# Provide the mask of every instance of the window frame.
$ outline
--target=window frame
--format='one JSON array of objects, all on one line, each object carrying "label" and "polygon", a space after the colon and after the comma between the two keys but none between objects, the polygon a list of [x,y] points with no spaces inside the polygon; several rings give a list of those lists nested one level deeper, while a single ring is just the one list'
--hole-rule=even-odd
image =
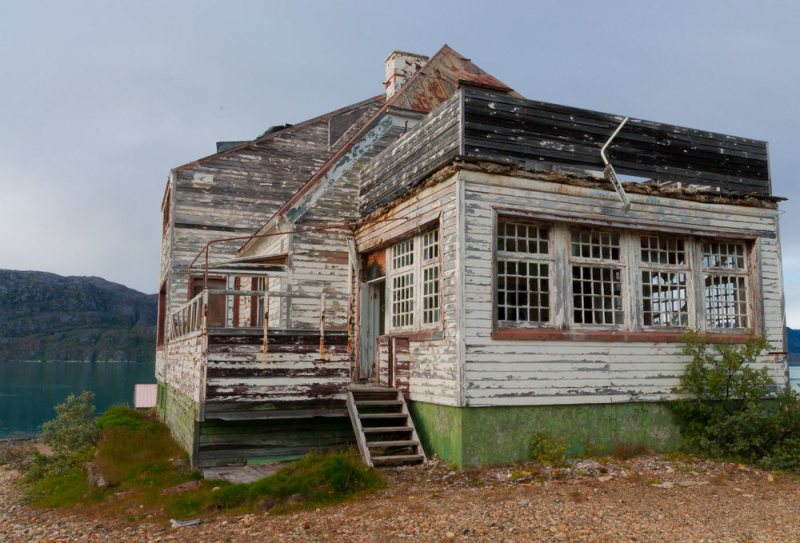
[{"label": "window frame", "polygon": [[[641,326],[643,330],[654,332],[672,332],[685,333],[689,330],[698,330],[698,324],[704,320],[698,315],[698,308],[695,284],[696,282],[696,249],[698,238],[689,236],[683,236],[671,233],[649,232],[634,233],[635,254],[631,260],[635,262],[638,270],[631,270],[631,275],[636,274],[638,282],[638,297],[640,304],[636,306],[641,308]],[[647,325],[644,318],[644,300],[642,272],[686,272],[687,312],[687,326],[679,326]],[[657,263],[659,264],[644,263],[641,258],[641,242],[642,238],[654,238],[679,241],[683,241],[686,262],[685,266]]]},{"label": "window frame", "polygon": [[[388,248],[389,273],[387,279],[387,295],[388,325],[385,329],[396,331],[413,330],[418,323],[415,317],[417,313],[417,304],[416,300],[419,294],[417,286],[417,269],[419,260],[417,256],[417,241],[415,237],[398,240]],[[411,278],[411,284],[410,311],[402,315],[410,315],[411,321],[409,325],[401,326],[395,326],[395,301],[394,296],[395,290],[394,283],[396,279],[407,276]],[[411,262],[400,266],[396,265],[398,260],[407,256],[395,257],[395,249],[402,244],[410,244],[410,250],[404,255],[410,255]],[[407,285],[401,288],[408,288]]]},{"label": "window frame", "polygon": [[[630,259],[628,254],[630,242],[629,233],[619,230],[593,226],[576,225],[567,226],[567,245],[564,249],[567,261],[560,264],[565,266],[566,274],[566,285],[555,285],[567,293],[567,308],[565,318],[566,327],[570,329],[597,331],[614,331],[627,330],[631,328],[631,304]],[[574,317],[575,309],[575,302],[573,270],[574,266],[588,267],[606,269],[619,269],[620,292],[622,319],[620,323],[607,324],[585,323],[575,323]],[[572,256],[572,233],[579,230],[613,234],[619,234],[619,260],[576,256]]]},{"label": "window frame", "polygon": [[[385,284],[386,302],[385,327],[386,335],[402,336],[417,332],[434,332],[443,330],[444,318],[444,300],[443,295],[444,279],[442,231],[438,224],[434,226],[423,230],[416,230],[406,235],[393,239],[386,247],[386,280]],[[412,324],[405,326],[394,326],[393,283],[395,276],[411,273],[413,280],[412,314],[413,320]],[[424,323],[424,270],[438,268],[438,322]],[[394,247],[410,241],[412,247],[413,263],[399,268],[395,268],[395,260],[393,256]],[[437,255],[424,260],[424,237],[434,231],[437,232]]]},{"label": "window frame", "polygon": [[[696,244],[696,251],[698,255],[699,263],[698,271],[699,275],[698,280],[702,303],[702,330],[708,333],[756,333],[760,328],[757,324],[757,318],[754,273],[754,244],[743,240],[723,238],[716,238],[712,240],[702,240]],[[744,297],[745,311],[744,315],[747,321],[747,327],[709,327],[708,303],[706,299],[706,275],[731,276],[744,279],[745,296]],[[705,243],[732,244],[743,246],[743,268],[727,268],[719,266],[705,266],[705,251],[703,246]]]},{"label": "window frame", "polygon": [[[540,218],[528,211],[494,207],[491,236],[491,338],[504,339],[675,342],[685,341],[685,334],[693,329],[707,334],[710,342],[743,342],[752,334],[762,332],[763,320],[759,298],[762,289],[760,271],[757,265],[760,260],[758,239],[756,235],[734,239],[725,239],[708,234],[683,233],[616,224],[610,228],[591,221],[584,222],[551,217]],[[498,319],[497,295],[498,275],[498,225],[505,220],[527,222],[550,226],[550,251],[553,258],[550,268],[551,290],[558,289],[565,293],[562,304],[556,303],[557,295],[550,295],[550,324],[542,326],[531,322],[509,324]],[[577,228],[614,232],[620,234],[620,262],[622,290],[623,325],[576,324],[573,317],[574,305],[572,278],[572,264],[586,262],[584,258],[571,256],[571,231]],[[739,272],[744,277],[747,293],[747,328],[707,328],[704,292],[703,242],[712,239],[719,241],[729,241],[744,245],[745,269]],[[687,273],[687,294],[688,326],[644,325],[642,271],[663,272],[681,271]],[[687,262],[686,266],[641,262],[641,239],[645,237],[683,239]]]},{"label": "window frame", "polygon": [[[495,214],[492,229],[492,294],[492,310],[493,328],[518,329],[549,329],[556,326],[557,318],[554,299],[553,295],[548,295],[548,321],[514,321],[498,319],[498,265],[500,260],[541,264],[548,263],[548,281],[551,291],[556,279],[555,269],[557,260],[555,246],[555,240],[556,230],[551,222],[543,221],[510,215],[499,215]],[[548,254],[499,251],[498,246],[498,233],[501,222],[506,222],[514,224],[523,224],[540,228],[545,226],[548,230]]]}]

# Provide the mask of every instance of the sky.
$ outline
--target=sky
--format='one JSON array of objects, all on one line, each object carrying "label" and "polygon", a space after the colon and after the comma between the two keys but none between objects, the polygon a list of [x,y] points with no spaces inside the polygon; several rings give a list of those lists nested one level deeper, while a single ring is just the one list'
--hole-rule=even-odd
[{"label": "sky", "polygon": [[43,270],[64,275],[96,275],[147,292],[157,291],[160,253],[160,204],[169,169],[215,152],[215,141],[252,139],[272,125],[296,122],[383,92],[384,57],[395,48],[430,55],[446,43],[526,97],[769,141],[773,193],[790,199],[782,204],[781,231],[788,324],[800,328],[800,188],[793,178],[800,167],[800,31],[800,4],[791,2],[506,1],[502,2],[369,1],[100,1],[60,2],[0,0],[0,268]]}]

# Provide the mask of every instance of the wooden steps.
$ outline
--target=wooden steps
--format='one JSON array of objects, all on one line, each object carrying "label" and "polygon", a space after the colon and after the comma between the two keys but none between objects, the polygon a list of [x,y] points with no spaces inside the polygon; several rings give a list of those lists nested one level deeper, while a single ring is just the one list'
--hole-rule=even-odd
[{"label": "wooden steps", "polygon": [[365,463],[371,467],[406,465],[424,462],[426,458],[402,394],[398,389],[378,387],[352,386],[347,393],[347,406],[361,455]]}]

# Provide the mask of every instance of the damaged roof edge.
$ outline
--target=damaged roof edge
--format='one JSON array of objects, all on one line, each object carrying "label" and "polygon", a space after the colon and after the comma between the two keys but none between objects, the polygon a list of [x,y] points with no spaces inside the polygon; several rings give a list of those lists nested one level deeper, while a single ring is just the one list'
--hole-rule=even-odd
[{"label": "damaged roof edge", "polygon": [[[448,70],[447,74],[453,76],[457,87],[463,83],[471,82],[477,86],[505,91],[516,97],[522,97],[509,87],[475,65],[467,58],[445,44],[429,59],[427,63],[404,84],[397,93],[390,97],[381,108],[377,110],[371,119],[346,142],[337,153],[332,156],[320,169],[315,172],[293,197],[289,200],[254,233],[257,234],[263,230],[278,216],[282,216],[294,205],[317,183],[323,179],[326,172],[336,165],[341,158],[346,155],[350,148],[358,142],[390,108],[395,107],[405,111],[421,111],[425,113],[430,112],[411,108],[398,106],[399,101],[413,91],[422,79],[449,55],[456,57],[468,65],[463,66],[461,71],[457,70],[455,66],[442,66]],[[252,238],[241,245],[237,254],[241,254],[252,242]]]},{"label": "damaged roof edge", "polygon": [[313,123],[345,113],[373,103],[380,102],[385,99],[385,95],[381,94],[323,114],[306,120],[275,132],[264,134],[254,139],[212,154],[182,165],[172,168],[171,172],[180,172],[202,164],[206,161],[215,159],[230,153],[246,149],[250,146],[255,145],[279,135],[284,135],[288,133],[292,133],[300,129],[305,128]]}]

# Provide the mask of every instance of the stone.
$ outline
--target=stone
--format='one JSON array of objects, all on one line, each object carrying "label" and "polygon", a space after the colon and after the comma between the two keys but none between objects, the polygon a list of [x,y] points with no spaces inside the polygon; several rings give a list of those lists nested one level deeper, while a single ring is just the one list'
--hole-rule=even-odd
[{"label": "stone", "polygon": [[94,462],[88,462],[85,466],[87,476],[87,480],[89,484],[97,488],[103,489],[109,487],[110,485],[108,481],[102,475]]},{"label": "stone", "polygon": [[657,488],[670,489],[674,488],[674,483],[667,481],[665,482],[654,484],[649,485]]},{"label": "stone", "polygon": [[162,495],[176,494],[198,489],[200,488],[202,484],[200,480],[195,480],[182,483],[166,489],[162,490]]},{"label": "stone", "polygon": [[301,494],[297,493],[290,495],[287,499],[287,504],[292,505],[299,505],[305,503],[305,499]]}]

